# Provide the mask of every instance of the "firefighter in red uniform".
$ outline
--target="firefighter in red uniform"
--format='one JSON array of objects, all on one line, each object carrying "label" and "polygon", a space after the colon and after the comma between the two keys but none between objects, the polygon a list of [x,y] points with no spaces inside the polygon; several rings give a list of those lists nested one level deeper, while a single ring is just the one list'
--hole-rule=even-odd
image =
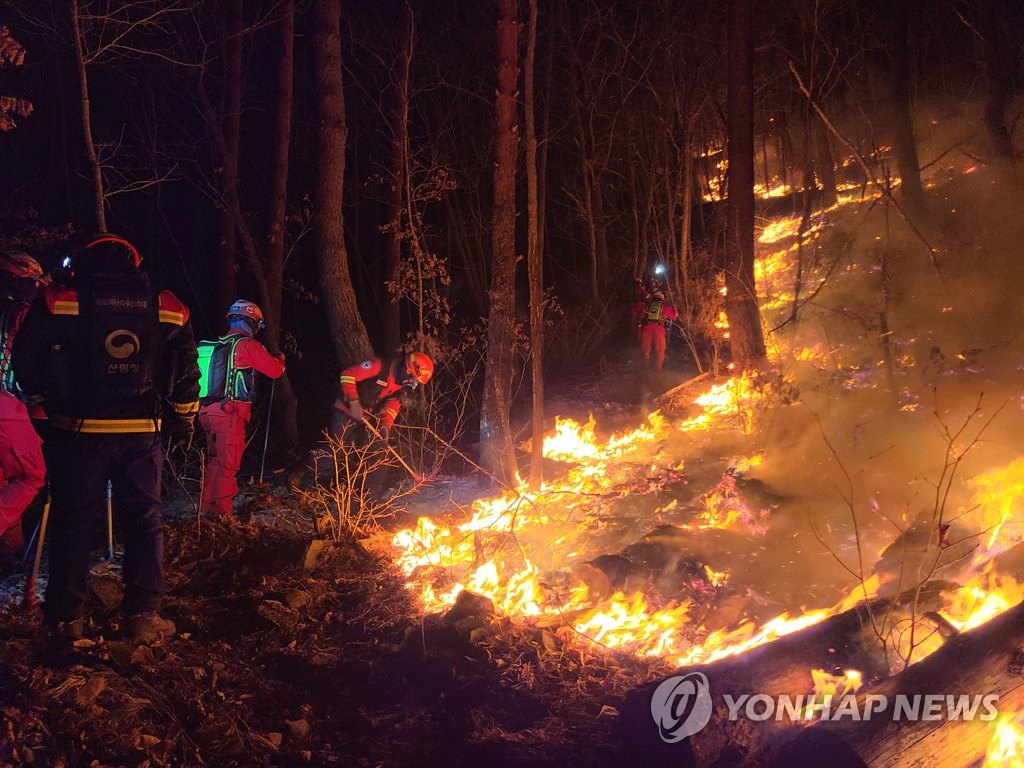
[{"label": "firefighter in red uniform", "polygon": [[225,516],[232,514],[234,498],[238,490],[237,475],[245,445],[245,428],[250,419],[256,384],[254,374],[259,373],[275,380],[285,372],[285,359],[283,353],[272,355],[261,342],[254,338],[265,326],[264,317],[259,307],[251,301],[238,300],[227,311],[228,333],[217,341],[219,353],[215,352],[211,358],[209,393],[203,399],[198,418],[205,432],[210,453],[200,505],[200,513]]},{"label": "firefighter in red uniform", "polygon": [[20,557],[24,544],[21,522],[22,514],[44,486],[45,470],[40,439],[32,425],[10,364],[10,354],[16,334],[40,285],[44,282],[44,273],[38,262],[21,251],[9,251],[0,256],[0,559]]},{"label": "firefighter in red uniform", "polygon": [[337,438],[348,421],[364,422],[368,411],[375,419],[374,429],[383,439],[387,438],[401,407],[402,390],[413,390],[421,384],[427,384],[433,373],[433,363],[430,357],[423,353],[414,352],[389,362],[377,357],[362,362],[344,369],[339,378],[341,394],[334,404],[335,411],[330,434]]},{"label": "firefighter in red uniform", "polygon": [[[425,353],[410,353],[391,361],[375,357],[342,370],[339,377],[340,393],[334,403],[334,409],[327,435],[336,440],[342,438],[348,426],[361,423],[368,425],[367,435],[348,435],[358,440],[367,437],[374,438],[373,431],[386,441],[401,407],[403,394],[429,381],[433,373],[433,361]],[[294,463],[287,474],[287,485],[294,490],[299,490],[301,481],[307,473],[316,469],[316,463],[311,450]],[[368,413],[373,422],[367,419]]]},{"label": "firefighter in red uniform", "polygon": [[639,313],[639,328],[641,352],[645,365],[657,372],[661,371],[664,363],[666,348],[666,326],[679,317],[673,307],[666,303],[664,294],[659,290],[655,289],[649,296],[642,313]]},{"label": "firefighter in red uniform", "polygon": [[108,480],[112,486],[114,506],[124,538],[124,610],[128,635],[146,642],[174,634],[174,623],[158,616],[163,588],[163,533],[160,496],[163,459],[162,434],[172,443],[190,439],[199,402],[197,354],[187,307],[167,290],[155,295],[147,274],[139,269],[140,257],[132,243],[113,235],[101,235],[71,255],[69,284],[51,286],[31,305],[12,348],[14,376],[27,397],[33,419],[42,435],[51,496],[49,578],[42,612],[55,643],[81,638],[91,544],[104,505]]}]

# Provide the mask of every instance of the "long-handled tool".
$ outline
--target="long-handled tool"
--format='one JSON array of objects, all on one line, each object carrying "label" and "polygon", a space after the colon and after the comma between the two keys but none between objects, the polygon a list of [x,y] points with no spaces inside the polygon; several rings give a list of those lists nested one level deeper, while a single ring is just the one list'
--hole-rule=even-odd
[{"label": "long-handled tool", "polygon": [[370,423],[370,419],[354,419],[349,411],[347,407],[336,405],[336,408],[343,411],[348,417],[363,424],[377,439],[381,440],[385,447],[408,472],[414,482],[419,483],[424,480],[423,476],[414,470],[388,442],[374,425]]},{"label": "long-handled tool", "polygon": [[113,500],[112,481],[108,480],[107,485],[106,507],[107,521],[107,539],[108,561],[112,562],[114,559],[114,544],[113,521]]},{"label": "long-handled tool", "polygon": [[274,390],[275,380],[271,380],[270,398],[268,403],[266,415],[266,427],[259,479],[260,486],[264,480],[264,472],[271,420],[272,409],[274,398]]},{"label": "long-handled tool", "polygon": [[42,517],[37,532],[35,555],[32,568],[25,586],[24,605],[30,608],[38,607],[37,586],[37,581],[48,522],[50,507],[50,501],[48,497],[43,508]]}]

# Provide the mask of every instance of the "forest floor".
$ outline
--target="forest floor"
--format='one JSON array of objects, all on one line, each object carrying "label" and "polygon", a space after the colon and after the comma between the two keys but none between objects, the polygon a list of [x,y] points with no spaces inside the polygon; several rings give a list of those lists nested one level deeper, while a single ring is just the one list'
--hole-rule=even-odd
[{"label": "forest floor", "polygon": [[[447,616],[422,614],[390,559],[356,544],[333,541],[318,534],[312,511],[281,483],[279,474],[264,485],[245,485],[236,503],[237,519],[226,521],[197,518],[180,498],[168,504],[166,571],[168,591],[162,614],[176,623],[178,636],[150,646],[132,644],[121,631],[119,566],[98,550],[90,582],[90,621],[84,637],[66,654],[49,651],[38,615],[21,604],[27,565],[0,584],[0,766],[289,766],[293,765],[612,766],[625,762],[615,737],[616,708],[625,692],[651,676],[658,663],[564,643],[551,632],[495,617],[488,606],[462,604]],[[412,506],[418,513],[442,503],[434,499],[481,495],[470,478],[443,478],[424,489]]]}]

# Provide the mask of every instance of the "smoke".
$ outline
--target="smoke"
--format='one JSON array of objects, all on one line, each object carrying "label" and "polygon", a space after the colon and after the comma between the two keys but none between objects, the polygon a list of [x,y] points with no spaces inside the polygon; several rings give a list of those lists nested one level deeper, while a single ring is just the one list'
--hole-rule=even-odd
[{"label": "smoke", "polygon": [[[826,548],[849,564],[874,564],[882,551],[913,529],[942,517],[976,533],[982,523],[972,511],[976,489],[972,479],[1008,463],[1020,454],[1024,422],[1021,395],[1024,372],[1024,320],[1020,294],[1024,281],[1024,218],[1018,211],[1024,177],[1017,168],[977,163],[966,151],[954,153],[926,178],[928,217],[909,226],[894,206],[881,202],[837,215],[833,228],[822,236],[819,257],[826,266],[833,253],[844,252],[843,261],[828,275],[813,302],[804,307],[799,322],[779,331],[775,340],[786,352],[778,364],[799,391],[799,403],[764,410],[757,442],[765,461],[750,474],[787,499],[772,526],[795,536],[812,525]],[[803,292],[819,286],[820,267]],[[798,355],[801,349],[816,349],[816,354]]]}]

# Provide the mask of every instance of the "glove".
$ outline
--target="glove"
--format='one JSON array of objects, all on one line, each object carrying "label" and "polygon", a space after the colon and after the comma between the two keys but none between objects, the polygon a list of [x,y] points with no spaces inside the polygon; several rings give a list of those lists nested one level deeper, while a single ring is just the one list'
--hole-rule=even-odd
[{"label": "glove", "polygon": [[180,447],[186,448],[190,445],[194,430],[194,417],[174,414],[164,419],[162,427],[162,435],[166,442],[168,453]]},{"label": "glove", "polygon": [[387,440],[389,436],[390,432],[389,427],[381,425],[383,426],[378,427],[377,431],[382,439]]},{"label": "glove", "polygon": [[357,421],[363,421],[364,417],[363,407],[359,401],[352,401],[347,403],[348,412],[351,418]]}]

